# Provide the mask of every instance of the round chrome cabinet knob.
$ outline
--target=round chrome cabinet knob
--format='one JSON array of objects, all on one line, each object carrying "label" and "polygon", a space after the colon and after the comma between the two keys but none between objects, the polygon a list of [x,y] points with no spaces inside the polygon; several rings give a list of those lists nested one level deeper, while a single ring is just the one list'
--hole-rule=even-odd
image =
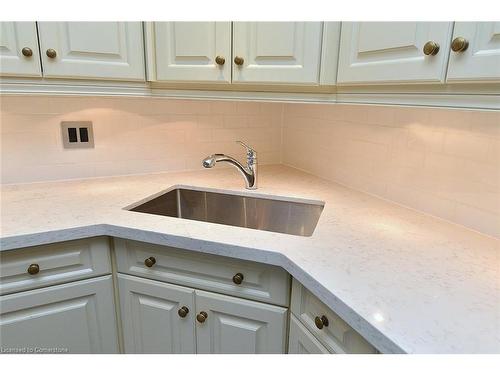
[{"label": "round chrome cabinet knob", "polygon": [[182,318],[184,318],[188,315],[189,311],[189,310],[186,306],[182,306],[178,311],[178,315]]},{"label": "round chrome cabinet knob", "polygon": [[28,267],[27,272],[31,275],[35,275],[39,273],[40,269],[39,265],[37,264],[32,264]]},{"label": "round chrome cabinet knob", "polygon": [[156,264],[156,259],[154,257],[150,257],[146,259],[145,258],[144,264],[148,267],[150,268],[151,267]]},{"label": "round chrome cabinet knob", "polygon": [[240,285],[242,282],[244,278],[243,274],[241,273],[236,273],[233,277],[232,279],[235,284]]},{"label": "round chrome cabinet knob", "polygon": [[439,44],[433,41],[429,41],[424,45],[423,49],[423,53],[428,56],[432,56],[436,55],[439,52],[440,48]]},{"label": "round chrome cabinet knob", "polygon": [[208,317],[208,314],[204,311],[202,311],[198,314],[197,314],[196,318],[199,323],[204,323]]},{"label": "round chrome cabinet knob", "polygon": [[315,319],[315,324],[317,328],[321,330],[322,329],[326,326],[326,328],[329,324],[328,318],[324,315],[320,316],[322,317],[316,316]]},{"label": "round chrome cabinet knob", "polygon": [[215,59],[216,64],[221,66],[225,64],[225,58],[221,56],[217,56]]},{"label": "round chrome cabinet knob", "polygon": [[55,58],[57,56],[57,52],[53,49],[47,49],[46,54],[49,58]]},{"label": "round chrome cabinet knob", "polygon": [[452,51],[457,52],[463,52],[467,50],[469,45],[469,43],[465,38],[461,37],[456,37],[452,42],[451,47]]},{"label": "round chrome cabinet knob", "polygon": [[32,49],[28,47],[23,47],[21,53],[22,51],[23,56],[27,57],[31,57],[33,54],[33,53]]},{"label": "round chrome cabinet knob", "polygon": [[234,63],[239,66],[242,66],[244,63],[244,59],[242,57],[238,56],[237,55],[234,59]]}]

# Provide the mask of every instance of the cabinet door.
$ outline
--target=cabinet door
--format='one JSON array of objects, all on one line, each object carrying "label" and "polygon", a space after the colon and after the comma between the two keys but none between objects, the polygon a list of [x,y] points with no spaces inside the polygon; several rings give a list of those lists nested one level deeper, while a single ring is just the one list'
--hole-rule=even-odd
[{"label": "cabinet door", "polygon": [[[194,319],[195,313],[194,290],[192,289],[155,281],[118,274],[124,342],[125,353],[158,353],[171,354],[196,353]],[[178,310],[185,306],[188,310],[186,317],[180,317]]]},{"label": "cabinet door", "polygon": [[197,313],[206,312],[206,320],[202,323],[196,320],[197,352],[202,353],[231,354],[284,353],[285,349],[285,340],[287,309],[257,302],[201,291],[196,291],[196,303]]},{"label": "cabinet door", "polygon": [[319,84],[319,76],[323,22],[234,22],[233,27],[233,58],[239,57],[243,58],[243,64],[237,65],[233,60],[233,82],[244,83],[269,83],[292,84]]},{"label": "cabinet door", "polygon": [[0,297],[0,333],[2,349],[15,351],[27,352],[84,353],[118,353],[116,321],[113,300],[113,292],[111,276],[102,277],[23,292]]},{"label": "cabinet door", "polygon": [[[0,75],[9,76],[41,76],[41,69],[38,44],[36,22],[0,22]],[[27,56],[23,54],[23,48],[27,48],[24,52]]]},{"label": "cabinet door", "polygon": [[[219,82],[227,83],[231,82],[231,22],[155,22],[153,35],[156,67],[156,80],[161,81]],[[215,59],[219,56],[218,63]],[[223,64],[220,58],[224,59]]]},{"label": "cabinet door", "polygon": [[289,349],[289,354],[328,354],[329,352],[314,336],[311,332],[310,332],[292,315],[290,315]]},{"label": "cabinet door", "polygon": [[494,81],[498,82],[500,79],[500,22],[455,22],[453,38],[461,37],[466,39],[469,43],[468,47],[465,51],[459,52],[450,52],[447,81]]},{"label": "cabinet door", "polygon": [[[452,28],[452,22],[342,22],[339,58],[338,82],[344,84],[398,83],[411,82],[444,82]],[[428,56],[424,54],[423,47],[429,40],[438,44],[440,48],[437,54]]]},{"label": "cabinet door", "polygon": [[[39,22],[39,28],[42,63],[45,77],[72,78],[85,78],[145,81],[144,49],[142,24],[138,22]],[[50,48],[56,52],[55,57],[49,57],[47,52]]]}]

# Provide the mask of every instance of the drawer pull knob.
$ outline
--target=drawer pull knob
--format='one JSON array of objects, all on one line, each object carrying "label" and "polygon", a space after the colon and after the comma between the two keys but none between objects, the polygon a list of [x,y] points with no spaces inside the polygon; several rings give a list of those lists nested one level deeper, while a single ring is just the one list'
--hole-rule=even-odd
[{"label": "drawer pull knob", "polygon": [[432,56],[436,55],[439,52],[440,48],[439,44],[433,41],[429,41],[424,45],[423,49],[423,53],[428,56]]},{"label": "drawer pull knob", "polygon": [[457,52],[462,52],[466,51],[469,45],[469,43],[465,38],[461,37],[456,37],[452,42],[451,47],[452,51]]},{"label": "drawer pull knob", "polygon": [[188,307],[184,306],[183,306],[178,310],[178,314],[181,318],[185,318],[189,312],[189,311]]},{"label": "drawer pull knob", "polygon": [[242,282],[244,278],[244,275],[241,273],[236,273],[233,277],[232,279],[235,284],[240,285]]},{"label": "drawer pull knob", "polygon": [[146,259],[145,259],[144,263],[147,267],[151,267],[156,263],[156,259],[154,257],[150,257]]},{"label": "drawer pull knob", "polygon": [[48,57],[53,59],[54,58],[57,56],[57,52],[54,49],[50,48],[51,49],[47,49],[46,54]]},{"label": "drawer pull knob", "polygon": [[28,47],[24,47],[23,49],[22,47],[22,52],[23,56],[27,57],[31,57],[33,54],[33,53],[32,49]]},{"label": "drawer pull knob", "polygon": [[198,314],[197,314],[196,318],[199,323],[204,323],[208,317],[208,314],[204,311],[202,311]]},{"label": "drawer pull knob", "polygon": [[238,56],[237,55],[234,59],[234,63],[239,66],[242,66],[244,63],[244,59],[242,57]]},{"label": "drawer pull knob", "polygon": [[225,58],[221,56],[216,56],[215,60],[216,64],[220,65],[221,66],[225,64]]},{"label": "drawer pull knob", "polygon": [[32,264],[28,267],[27,272],[31,275],[35,275],[39,273],[40,269],[39,265],[37,264]]},{"label": "drawer pull knob", "polygon": [[318,329],[322,329],[324,326],[328,327],[329,323],[328,318],[324,315],[320,316],[322,317],[316,316],[315,319],[315,324]]}]

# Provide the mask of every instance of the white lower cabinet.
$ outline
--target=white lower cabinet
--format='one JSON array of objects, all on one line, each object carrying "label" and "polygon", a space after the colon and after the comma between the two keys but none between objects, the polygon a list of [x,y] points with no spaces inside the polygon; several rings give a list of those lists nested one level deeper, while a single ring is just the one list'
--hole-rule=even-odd
[{"label": "white lower cabinet", "polygon": [[329,352],[314,336],[302,323],[292,315],[290,317],[289,343],[289,347],[288,354],[328,354]]},{"label": "white lower cabinet", "polygon": [[113,289],[111,275],[12,294],[0,297],[0,341],[2,352],[41,353],[47,352],[58,353],[115,353],[119,351],[118,347],[116,317],[113,301]]},{"label": "white lower cabinet", "polygon": [[118,276],[120,297],[122,324],[125,353],[162,353],[167,354],[196,353],[196,344],[194,318],[195,314],[195,293],[193,289],[121,274]]},{"label": "white lower cabinet", "polygon": [[287,309],[267,304],[193,289],[141,278],[118,274],[124,344],[125,353],[187,353],[239,353],[243,354],[264,353],[284,353],[285,345]]},{"label": "white lower cabinet", "polygon": [[197,352],[208,354],[256,354],[260,353],[277,354],[285,352],[285,345],[287,309],[280,307],[203,291],[196,291],[197,323]]},{"label": "white lower cabinet", "polygon": [[378,353],[377,349],[372,345],[352,327],[338,315],[296,280],[294,278],[292,286],[291,308],[292,316],[296,318],[315,338],[325,346],[330,353],[347,354],[373,354]]}]

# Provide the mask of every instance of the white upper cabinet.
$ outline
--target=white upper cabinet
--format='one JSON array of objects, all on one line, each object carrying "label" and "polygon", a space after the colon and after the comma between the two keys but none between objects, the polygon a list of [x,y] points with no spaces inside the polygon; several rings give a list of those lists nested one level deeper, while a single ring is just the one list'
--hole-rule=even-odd
[{"label": "white upper cabinet", "polygon": [[454,27],[453,40],[451,48],[448,70],[447,81],[500,81],[500,22],[456,22]]},{"label": "white upper cabinet", "polygon": [[[343,22],[342,26],[339,57],[338,77],[337,81],[341,84],[359,84],[421,82],[435,83],[444,82],[453,22]],[[424,53],[425,45],[428,54]]]},{"label": "white upper cabinet", "polygon": [[38,44],[36,22],[0,22],[0,75],[11,76],[41,76],[41,69]]},{"label": "white upper cabinet", "polygon": [[40,22],[39,27],[41,55],[44,73],[44,77],[71,78],[84,78],[145,81],[145,73],[143,33],[141,22]]},{"label": "white upper cabinet", "polygon": [[228,84],[231,80],[231,22],[155,22],[152,27],[152,34],[147,36],[153,39],[149,44],[153,50],[152,55],[156,63],[156,80],[161,81],[221,82]]},{"label": "white upper cabinet", "polygon": [[233,83],[268,83],[291,84],[301,84],[318,85],[319,79],[323,22],[233,22]]}]

